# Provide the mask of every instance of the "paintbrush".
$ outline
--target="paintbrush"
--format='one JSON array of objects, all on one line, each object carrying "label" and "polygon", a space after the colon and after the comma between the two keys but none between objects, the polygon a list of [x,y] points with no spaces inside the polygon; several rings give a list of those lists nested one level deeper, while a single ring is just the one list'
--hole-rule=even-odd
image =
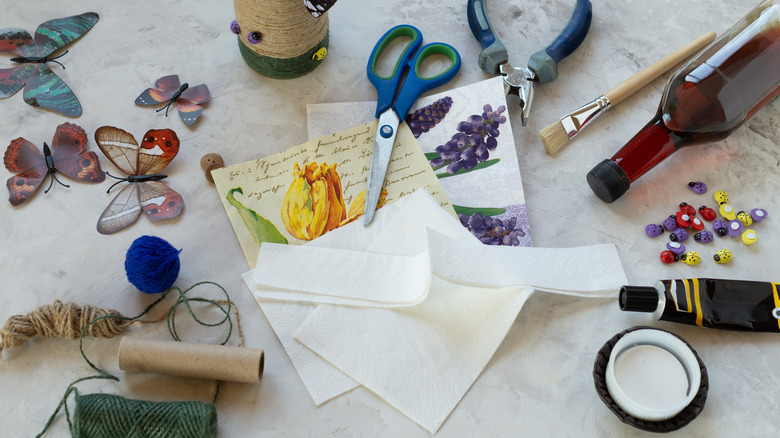
[{"label": "paintbrush", "polygon": [[539,132],[541,139],[548,154],[554,155],[570,140],[580,132],[591,122],[613,105],[620,103],[679,63],[688,58],[715,39],[715,32],[710,31],[624,81],[593,101],[568,114]]}]

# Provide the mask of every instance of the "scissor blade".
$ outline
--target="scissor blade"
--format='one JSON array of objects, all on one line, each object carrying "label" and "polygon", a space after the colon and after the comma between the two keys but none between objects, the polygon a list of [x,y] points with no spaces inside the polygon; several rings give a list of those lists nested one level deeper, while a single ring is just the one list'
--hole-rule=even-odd
[{"label": "scissor blade", "polygon": [[373,219],[380,197],[395,140],[398,127],[400,120],[393,110],[387,110],[380,115],[374,145],[370,170],[368,178],[364,219],[364,226],[367,226]]}]

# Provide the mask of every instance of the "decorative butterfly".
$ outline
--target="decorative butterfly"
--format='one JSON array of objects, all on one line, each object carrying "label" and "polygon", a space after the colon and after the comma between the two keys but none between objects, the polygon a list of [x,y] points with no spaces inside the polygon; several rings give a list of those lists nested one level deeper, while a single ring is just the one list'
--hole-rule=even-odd
[{"label": "decorative butterfly", "polygon": [[56,19],[45,22],[39,26],[33,39],[27,31],[17,28],[8,28],[0,30],[0,52],[14,53],[21,56],[10,58],[12,62],[21,64],[7,69],[0,69],[0,98],[8,98],[24,87],[23,97],[25,102],[33,106],[40,106],[71,117],[79,117],[82,113],[81,105],[73,92],[45,63],[51,61],[64,66],[55,60],[65,55],[67,51],[56,57],[49,57],[52,53],[76,40],[87,32],[97,23],[99,16],[94,11],[79,15]]},{"label": "decorative butterfly", "polygon": [[99,147],[112,163],[129,177],[123,178],[115,177],[107,173],[111,177],[119,180],[107,190],[107,194],[116,185],[122,182],[129,182],[116,196],[100,216],[96,229],[102,234],[112,234],[125,228],[137,220],[142,209],[150,219],[154,221],[173,218],[179,215],[183,207],[183,199],[178,193],[160,181],[168,176],[160,173],[173,159],[179,151],[179,140],[175,132],[169,129],[157,130],[150,130],[145,134],[140,147],[134,137],[126,131],[115,127],[103,126],[96,131],[95,139]]},{"label": "decorative butterfly", "polygon": [[331,8],[335,4],[337,0],[304,0],[304,4],[305,6],[312,16],[317,17],[321,16]]},{"label": "decorative butterfly", "polygon": [[157,110],[158,112],[165,109],[166,118],[168,110],[174,102],[177,104],[177,109],[183,121],[189,126],[193,125],[197,121],[203,110],[203,108],[199,105],[209,101],[210,95],[207,85],[203,84],[191,87],[186,83],[180,85],[180,81],[178,75],[170,75],[158,79],[155,83],[155,88],[149,88],[139,95],[135,102],[136,105],[149,106],[162,104],[166,104]]},{"label": "decorative butterfly", "polygon": [[5,152],[4,159],[5,167],[12,172],[21,172],[6,181],[10,196],[8,201],[15,206],[22,204],[33,195],[47,175],[52,176],[49,186],[45,191],[47,194],[55,180],[64,187],[70,187],[55,177],[57,171],[81,181],[98,183],[105,180],[105,173],[101,170],[97,154],[92,151],[86,152],[88,137],[82,128],[74,124],[65,123],[58,126],[54,135],[51,148],[44,142],[43,149],[43,154],[30,142],[21,137],[12,141]]}]

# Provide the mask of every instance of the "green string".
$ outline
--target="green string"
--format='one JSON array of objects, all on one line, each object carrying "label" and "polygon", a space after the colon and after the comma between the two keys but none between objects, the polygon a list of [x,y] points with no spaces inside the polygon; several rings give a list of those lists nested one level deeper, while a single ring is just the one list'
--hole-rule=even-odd
[{"label": "green string", "polygon": [[[211,403],[193,402],[157,402],[133,400],[111,394],[96,394],[80,395],[75,385],[81,382],[94,379],[103,379],[119,381],[118,377],[99,368],[85,355],[83,348],[83,338],[90,326],[104,319],[115,319],[125,321],[135,321],[146,315],[171,293],[176,291],[177,297],[176,301],[166,314],[166,321],[169,332],[175,341],[181,341],[176,329],[176,311],[183,304],[194,321],[203,326],[210,327],[220,326],[227,322],[229,330],[221,345],[225,345],[230,339],[233,329],[233,324],[230,314],[232,303],[227,292],[221,285],[208,281],[198,282],[184,291],[177,287],[171,287],[137,316],[129,317],[116,314],[107,315],[96,318],[83,327],[79,339],[79,350],[82,357],[97,374],[80,378],[72,382],[67,388],[56,409],[36,438],[42,437],[52,425],[60,411],[63,409],[73,438],[145,437],[149,438],[178,437],[216,437],[216,410],[214,404],[219,393],[219,384]],[[226,316],[216,323],[207,323],[199,319],[192,310],[191,302],[206,303],[216,307]],[[193,289],[204,284],[210,284],[219,288],[225,295],[226,306],[215,300],[197,297],[190,298],[185,295]],[[71,394],[75,395],[76,409],[72,421],[67,401]]]},{"label": "green string", "polygon": [[302,76],[314,70],[322,61],[313,59],[313,55],[321,48],[327,48],[329,41],[329,31],[323,40],[302,55],[290,58],[276,58],[259,54],[248,47],[242,42],[240,36],[237,36],[240,52],[245,61],[253,70],[265,76],[277,79],[289,79]]}]

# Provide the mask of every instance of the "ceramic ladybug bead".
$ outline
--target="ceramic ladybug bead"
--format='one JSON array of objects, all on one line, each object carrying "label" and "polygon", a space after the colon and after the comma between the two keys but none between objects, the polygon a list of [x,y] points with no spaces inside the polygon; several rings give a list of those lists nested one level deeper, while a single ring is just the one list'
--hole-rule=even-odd
[{"label": "ceramic ladybug bead", "polygon": [[662,234],[664,231],[663,227],[660,225],[654,224],[650,224],[645,227],[645,232],[647,236],[653,238],[658,236]]},{"label": "ceramic ladybug bead", "polygon": [[695,216],[696,215],[696,211],[694,207],[684,202],[682,202],[679,206],[681,211],[691,217]]},{"label": "ceramic ladybug bead", "polygon": [[678,228],[672,232],[669,237],[671,241],[676,242],[683,242],[687,240],[688,238],[688,234],[686,230],[682,228]]},{"label": "ceramic ladybug bead", "polygon": [[693,251],[691,251],[680,256],[680,261],[682,261],[687,264],[692,266],[697,264],[701,262],[701,258],[699,254]]},{"label": "ceramic ladybug bead", "polygon": [[743,233],[741,237],[743,242],[747,245],[751,245],[757,242],[757,235],[755,231],[751,229],[746,229]]},{"label": "ceramic ladybug bead", "polygon": [[721,190],[719,190],[714,193],[714,198],[716,202],[720,205],[729,203],[728,202],[728,195],[725,191]]},{"label": "ceramic ladybug bead", "polygon": [[728,220],[734,220],[736,217],[736,213],[733,208],[729,205],[724,203],[720,205],[719,211],[722,217],[723,217]]},{"label": "ceramic ladybug bead", "polygon": [[725,264],[731,262],[733,258],[733,254],[730,250],[726,249],[720,249],[717,253],[713,255],[713,259],[716,263]]},{"label": "ceramic ladybug bead", "polygon": [[713,238],[713,233],[709,231],[705,230],[699,232],[694,235],[694,240],[695,240],[701,243],[708,243],[712,242]]},{"label": "ceramic ladybug bead", "polygon": [[698,194],[702,194],[706,193],[707,189],[707,187],[705,183],[701,182],[689,182],[688,185],[689,189]]},{"label": "ceramic ladybug bead", "polygon": [[677,223],[680,228],[686,228],[690,226],[691,224],[691,216],[681,210],[676,213],[675,218],[676,216],[676,221]]},{"label": "ceramic ladybug bead", "polygon": [[666,250],[661,252],[660,256],[660,260],[664,263],[666,264],[670,264],[678,261],[679,257],[675,254],[668,250]]},{"label": "ceramic ladybug bead", "polygon": [[691,221],[691,226],[695,231],[699,231],[703,230],[705,226],[702,220],[694,216]]},{"label": "ceramic ladybug bead", "polygon": [[714,209],[704,206],[699,207],[699,211],[704,220],[710,221],[714,220],[716,217],[716,213]]},{"label": "ceramic ladybug bead", "polygon": [[686,247],[682,244],[678,242],[669,242],[666,244],[666,248],[673,253],[677,255],[683,254],[686,250]]},{"label": "ceramic ladybug bead", "polygon": [[728,233],[728,224],[724,221],[720,219],[718,219],[713,222],[713,229],[716,233],[717,235],[722,237],[727,235]]},{"label": "ceramic ladybug bead", "polygon": [[766,210],[759,208],[755,208],[751,210],[750,214],[754,221],[761,221],[765,219],[767,215],[767,214]]},{"label": "ceramic ladybug bead", "polygon": [[739,213],[738,211],[736,218],[740,221],[746,226],[750,226],[753,222],[753,218],[749,214],[744,211],[740,211]]},{"label": "ceramic ladybug bead", "polygon": [[662,225],[663,225],[664,229],[669,232],[673,231],[678,228],[678,224],[675,215],[671,215],[665,219]]},{"label": "ceramic ladybug bead", "polygon": [[739,235],[742,231],[744,227],[744,224],[740,221],[736,219],[732,220],[728,223],[728,234],[733,237],[735,237]]}]

